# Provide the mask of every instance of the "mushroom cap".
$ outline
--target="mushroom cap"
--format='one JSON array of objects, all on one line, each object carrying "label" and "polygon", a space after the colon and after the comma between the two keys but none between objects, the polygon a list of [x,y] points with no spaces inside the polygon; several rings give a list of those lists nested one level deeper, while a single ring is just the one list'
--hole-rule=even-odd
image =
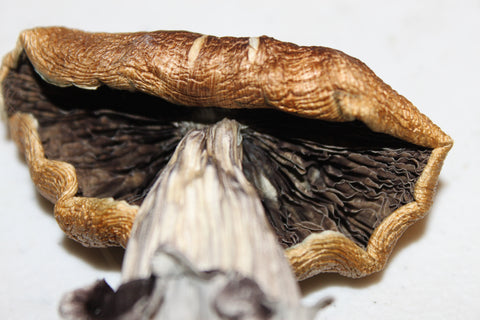
[{"label": "mushroom cap", "polygon": [[[55,217],[66,234],[87,246],[126,245],[137,210],[154,177],[161,170],[183,135],[192,127],[211,124],[225,117],[236,119],[242,124],[243,169],[246,176],[261,196],[270,221],[298,278],[302,279],[320,272],[332,271],[355,277],[382,270],[397,240],[410,225],[425,215],[431,204],[441,167],[453,141],[405,98],[388,86],[360,61],[336,50],[322,47],[303,47],[266,37],[252,38],[215,37],[180,31],[164,31],[114,34],[85,32],[57,27],[25,30],[19,37],[17,47],[4,58],[0,73],[3,99],[12,136],[26,157],[34,183],[42,194],[55,204]],[[129,160],[120,165],[118,158]],[[333,145],[335,139],[340,141],[340,146]],[[153,145],[157,153],[150,153]]]}]

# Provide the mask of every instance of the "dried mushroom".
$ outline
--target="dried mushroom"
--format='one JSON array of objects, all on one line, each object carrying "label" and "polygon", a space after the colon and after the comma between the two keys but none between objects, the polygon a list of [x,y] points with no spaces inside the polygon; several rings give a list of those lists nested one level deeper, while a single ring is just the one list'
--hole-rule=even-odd
[{"label": "dried mushroom", "polygon": [[207,36],[188,32],[165,31],[124,34],[91,33],[55,27],[29,30],[21,33],[16,49],[4,58],[0,74],[4,103],[12,136],[25,154],[34,183],[43,195],[55,204],[55,218],[67,235],[88,246],[126,245],[138,208],[171,157],[180,141],[190,130],[213,125],[226,117],[239,123],[238,143],[242,151],[241,165],[244,175],[259,195],[266,215],[298,278],[302,279],[323,271],[333,271],[356,277],[380,270],[384,265],[395,243],[408,226],[424,216],[430,206],[443,160],[453,144],[452,140],[406,99],[384,83],[360,61],[336,50],[320,47],[303,47],[265,37],[240,38]]}]

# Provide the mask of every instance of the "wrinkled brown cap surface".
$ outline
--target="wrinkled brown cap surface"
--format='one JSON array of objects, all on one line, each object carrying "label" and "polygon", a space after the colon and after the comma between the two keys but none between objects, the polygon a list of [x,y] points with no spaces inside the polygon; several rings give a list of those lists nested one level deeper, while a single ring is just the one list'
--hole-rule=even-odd
[{"label": "wrinkled brown cap surface", "polygon": [[4,58],[0,74],[4,102],[12,135],[26,156],[34,182],[43,195],[55,203],[55,215],[62,229],[71,237],[89,246],[125,245],[137,210],[153,181],[170,157],[181,138],[193,127],[212,124],[226,117],[241,123],[244,174],[261,196],[267,216],[299,278],[304,278],[322,271],[335,271],[352,276],[360,276],[382,269],[396,241],[410,224],[423,217],[430,206],[442,163],[453,141],[407,100],[384,83],[361,62],[338,51],[321,47],[303,47],[266,37],[252,38],[220,38],[185,32],[162,32],[119,34],[89,33],[62,28],[39,28],[22,32],[16,49]]}]

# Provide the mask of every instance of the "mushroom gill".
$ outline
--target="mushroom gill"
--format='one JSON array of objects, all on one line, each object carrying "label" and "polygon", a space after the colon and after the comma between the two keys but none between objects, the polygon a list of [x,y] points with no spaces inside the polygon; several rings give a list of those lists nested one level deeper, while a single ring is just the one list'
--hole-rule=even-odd
[{"label": "mushroom gill", "polygon": [[362,247],[366,247],[373,230],[389,215],[402,206],[413,201],[415,184],[430,157],[431,149],[405,142],[388,135],[374,132],[358,121],[338,123],[300,117],[269,109],[234,109],[186,107],[173,104],[157,97],[138,92],[122,91],[103,86],[95,90],[87,90],[76,87],[58,87],[42,80],[23,53],[17,67],[9,72],[3,83],[4,96],[9,117],[18,112],[32,114],[39,123],[38,130],[47,158],[67,162],[75,167],[79,185],[77,196],[101,198],[112,197],[136,205],[140,205],[152,184],[170,158],[182,137],[192,128],[213,124],[226,117],[240,122],[243,151],[243,172],[260,194],[269,221],[274,229],[281,244],[286,248],[302,242],[308,235],[328,230],[338,231]]}]

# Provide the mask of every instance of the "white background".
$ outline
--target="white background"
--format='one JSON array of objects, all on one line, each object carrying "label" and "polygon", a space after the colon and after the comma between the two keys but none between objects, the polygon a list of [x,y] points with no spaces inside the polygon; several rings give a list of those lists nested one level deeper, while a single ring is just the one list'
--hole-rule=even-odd
[{"label": "white background", "polygon": [[[397,246],[385,271],[362,279],[349,279],[334,275],[321,275],[301,283],[307,304],[325,296],[334,296],[335,303],[319,315],[319,319],[480,319],[480,236],[479,183],[480,111],[480,0],[454,0],[350,1],[346,0],[316,1],[167,1],[53,1],[0,1],[0,55],[13,48],[18,34],[22,29],[36,26],[61,25],[94,31],[126,31],[178,29],[216,35],[249,36],[266,35],[303,45],[319,45],[337,48],[364,61],[386,82],[409,99],[455,140],[454,147],[448,156],[441,174],[437,197],[428,217],[408,230]],[[0,319],[56,319],[58,302],[63,293],[105,277],[114,286],[118,286],[122,249],[87,249],[65,238],[57,226],[52,214],[52,206],[38,195],[30,180],[27,167],[8,136],[5,123],[1,122],[0,130]]]}]

